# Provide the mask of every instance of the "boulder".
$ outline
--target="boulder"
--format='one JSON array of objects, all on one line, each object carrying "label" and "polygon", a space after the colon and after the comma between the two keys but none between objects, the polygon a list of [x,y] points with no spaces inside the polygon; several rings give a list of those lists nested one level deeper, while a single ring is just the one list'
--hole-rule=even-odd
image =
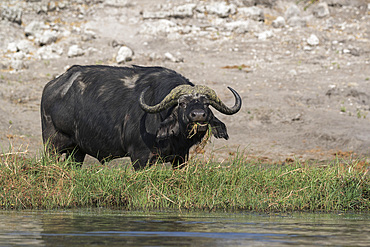
[{"label": "boulder", "polygon": [[67,55],[71,58],[71,57],[75,57],[84,55],[85,53],[83,49],[82,49],[77,45],[73,45],[69,47]]},{"label": "boulder", "polygon": [[134,54],[133,52],[130,48],[126,46],[121,46],[119,50],[116,57],[116,61],[118,64],[123,63],[129,61],[131,61]]}]

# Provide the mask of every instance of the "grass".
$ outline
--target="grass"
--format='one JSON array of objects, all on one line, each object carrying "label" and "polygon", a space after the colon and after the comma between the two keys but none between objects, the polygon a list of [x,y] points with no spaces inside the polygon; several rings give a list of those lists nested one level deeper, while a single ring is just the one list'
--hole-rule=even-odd
[{"label": "grass", "polygon": [[91,207],[100,207],[119,208],[127,210],[175,209],[184,210],[223,210],[278,211],[368,211],[370,207],[370,181],[367,171],[369,164],[364,161],[358,160],[346,161],[339,158],[323,165],[294,162],[290,164],[280,165],[263,164],[257,161],[247,161],[243,155],[236,155],[228,161],[228,165],[223,165],[213,162],[207,163],[194,159],[183,169],[175,170],[159,164],[135,173],[130,166],[114,167],[100,165],[92,165],[77,169],[70,161],[59,161],[47,156],[28,158],[20,154],[4,154],[0,155],[0,209],[41,209]]}]

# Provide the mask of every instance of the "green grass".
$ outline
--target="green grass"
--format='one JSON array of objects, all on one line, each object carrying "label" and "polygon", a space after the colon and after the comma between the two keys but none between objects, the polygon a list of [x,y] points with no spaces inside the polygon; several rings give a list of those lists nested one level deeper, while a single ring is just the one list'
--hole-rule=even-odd
[{"label": "green grass", "polygon": [[190,161],[188,166],[178,171],[160,164],[151,167],[142,171],[134,172],[130,166],[114,167],[99,165],[92,165],[81,168],[77,168],[68,161],[60,162],[47,156],[31,158],[27,158],[21,155],[3,154],[0,157],[0,208],[7,209],[41,209],[91,207],[100,207],[119,208],[127,210],[174,209],[185,210],[228,210],[273,211],[331,211],[344,210],[366,211],[370,209],[370,182],[367,171],[369,164],[364,161],[358,160],[348,161],[337,159],[325,164],[308,164],[296,162],[284,165],[270,164],[263,164],[257,161],[247,161],[243,155],[237,155],[229,160],[228,165],[211,162],[206,163],[195,160]]}]

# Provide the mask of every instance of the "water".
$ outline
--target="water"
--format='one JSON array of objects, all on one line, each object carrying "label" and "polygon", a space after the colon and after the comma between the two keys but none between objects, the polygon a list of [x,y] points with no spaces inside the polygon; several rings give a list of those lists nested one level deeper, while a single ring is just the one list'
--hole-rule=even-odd
[{"label": "water", "polygon": [[16,245],[29,246],[124,246],[247,246],[285,246],[289,245],[354,246],[370,246],[370,214],[354,214],[350,213],[336,214],[320,214],[304,213],[282,214],[262,214],[241,212],[235,213],[223,213],[145,212],[129,212],[116,210],[98,209],[79,209],[81,210],[31,211],[0,211],[0,246],[12,246]]}]

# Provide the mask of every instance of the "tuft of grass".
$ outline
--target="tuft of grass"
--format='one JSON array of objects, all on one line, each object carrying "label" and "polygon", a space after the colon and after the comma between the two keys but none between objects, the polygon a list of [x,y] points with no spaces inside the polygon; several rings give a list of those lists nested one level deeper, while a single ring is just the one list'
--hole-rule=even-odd
[{"label": "tuft of grass", "polygon": [[319,2],[321,0],[297,0],[297,3],[303,2],[304,4],[304,9],[305,11],[312,5]]},{"label": "tuft of grass", "polygon": [[326,211],[349,210],[361,211],[370,209],[370,182],[367,174],[369,164],[364,161],[356,160],[346,161],[338,158],[324,165],[300,163],[296,161],[286,165],[278,165],[264,164],[257,161],[247,161],[245,156],[237,154],[225,165],[210,161],[205,163],[194,158],[182,169],[172,169],[160,164],[155,165],[142,171],[134,172],[130,166],[114,167],[105,166],[98,164],[78,168],[69,160],[61,161],[46,155],[41,157],[27,158],[21,154],[0,154],[0,208],[7,209],[41,209],[91,207],[100,207],[119,208],[127,210],[175,209],[184,210],[239,210],[262,211]]}]

